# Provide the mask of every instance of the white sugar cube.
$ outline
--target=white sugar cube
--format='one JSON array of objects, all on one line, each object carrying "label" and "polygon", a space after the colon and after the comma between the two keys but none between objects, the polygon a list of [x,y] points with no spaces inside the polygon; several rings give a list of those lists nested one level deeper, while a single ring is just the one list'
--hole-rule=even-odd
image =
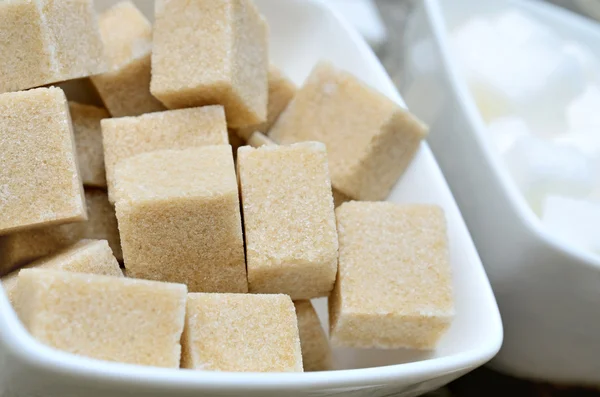
[{"label": "white sugar cube", "polygon": [[452,44],[456,61],[460,62],[462,66],[471,69],[487,69],[489,64],[484,54],[480,51],[488,52],[486,48],[497,45],[501,45],[496,31],[493,25],[488,19],[480,17],[473,17],[452,32]]},{"label": "white sugar cube", "polygon": [[496,28],[513,44],[527,44],[536,41],[554,39],[552,30],[547,26],[541,23],[536,20],[525,15],[521,11],[514,9],[509,9],[498,14],[494,20]]},{"label": "white sugar cube", "polygon": [[600,87],[590,83],[580,95],[575,98],[567,105],[566,112],[567,122],[570,130],[590,129],[594,129],[593,133],[598,134],[598,129],[600,129]]},{"label": "white sugar cube", "polygon": [[600,75],[599,73],[600,69],[600,61],[588,47],[575,41],[566,41],[562,48],[563,53],[568,57],[570,57],[578,62],[584,72],[586,80],[591,81],[597,80]]},{"label": "white sugar cube", "polygon": [[495,64],[502,60],[496,52],[498,48],[508,49],[492,23],[487,18],[479,17],[475,17],[470,19],[465,23],[457,28],[452,34],[452,39],[453,54],[465,73],[467,78],[471,80],[479,76],[483,79],[487,77],[494,78],[495,73],[498,69]]},{"label": "white sugar cube", "polygon": [[510,113],[521,115],[531,124],[535,132],[543,136],[550,136],[563,131],[565,126],[564,115],[565,105],[580,92],[584,89],[584,78],[577,62],[557,53],[552,43],[541,44],[512,48],[501,55],[508,57],[501,61],[493,77],[487,76],[473,83],[477,88],[478,96],[483,103],[497,102],[496,109],[489,117]]},{"label": "white sugar cube", "polygon": [[600,130],[595,130],[575,130],[559,135],[552,139],[552,140],[556,145],[570,147],[576,149],[590,157],[600,158]]},{"label": "white sugar cube", "polygon": [[568,56],[556,48],[562,48],[562,39],[544,25],[516,11],[507,11],[492,19],[474,17],[454,31],[452,41],[456,57],[463,70],[476,101],[481,110],[483,118],[487,121],[510,114],[517,114],[527,118],[530,124],[548,135],[560,132],[564,129],[564,106],[572,98],[582,91],[586,81],[583,64],[574,56]]},{"label": "white sugar cube", "polygon": [[590,193],[595,185],[594,161],[583,153],[571,147],[559,146],[551,142],[534,137],[526,137],[518,140],[510,150],[506,152],[504,159],[517,184],[524,193],[534,211],[539,214],[541,210],[542,199],[547,195],[566,195],[574,197],[584,197]]},{"label": "white sugar cube", "polygon": [[[559,43],[550,42],[522,50],[529,58],[528,62],[535,66],[521,76],[523,84],[527,79],[532,78],[533,82],[530,86],[527,95],[522,97],[524,101],[517,104],[515,111],[520,111],[538,135],[549,137],[562,133],[567,127],[565,112],[566,105],[584,90],[586,83],[585,72],[576,59],[564,55],[556,51],[556,47]],[[520,60],[525,61],[525,55]]]},{"label": "white sugar cube", "polygon": [[[503,59],[503,66],[509,66],[502,73],[502,86],[496,87],[507,91],[508,99],[520,99],[542,94],[542,91],[571,95],[571,92],[577,92],[582,89],[583,73],[578,73],[583,69],[574,57],[567,56],[556,48],[562,47],[562,38],[549,27],[520,11],[515,9],[509,9],[498,14],[492,21],[498,34],[507,47],[511,49],[516,58],[507,57],[505,53],[497,53],[496,57]],[[537,97],[538,101],[544,101],[545,97]]]},{"label": "white sugar cube", "polygon": [[599,231],[600,219],[600,203],[557,196],[548,196],[545,201],[543,210],[542,221],[547,230],[567,242],[580,247],[600,254],[600,235]]},{"label": "white sugar cube", "polygon": [[506,117],[503,117],[492,120],[488,126],[488,131],[498,151],[502,154],[511,149],[518,140],[524,137],[531,136],[532,132],[522,118],[514,116],[510,116]]},{"label": "white sugar cube", "polygon": [[488,81],[503,78],[503,64],[505,60],[497,53],[511,51],[488,18],[474,17],[469,20],[452,32],[452,44],[453,54],[465,77],[485,120],[489,120],[499,115],[503,115],[508,112],[506,103],[501,99],[496,98],[492,89],[487,89]]}]

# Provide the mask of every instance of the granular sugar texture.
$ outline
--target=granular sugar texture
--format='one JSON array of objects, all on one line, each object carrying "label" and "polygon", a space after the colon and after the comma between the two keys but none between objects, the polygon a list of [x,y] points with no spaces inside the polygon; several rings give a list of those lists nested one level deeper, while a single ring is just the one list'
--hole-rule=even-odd
[{"label": "granular sugar texture", "polygon": [[339,269],[336,285],[329,299],[330,338],[334,345],[367,348],[411,348],[428,350],[434,348],[440,338],[450,326],[454,313],[451,274],[445,216],[442,209],[434,205],[416,204],[397,204],[386,202],[352,202],[341,204],[336,210],[340,246]]}]

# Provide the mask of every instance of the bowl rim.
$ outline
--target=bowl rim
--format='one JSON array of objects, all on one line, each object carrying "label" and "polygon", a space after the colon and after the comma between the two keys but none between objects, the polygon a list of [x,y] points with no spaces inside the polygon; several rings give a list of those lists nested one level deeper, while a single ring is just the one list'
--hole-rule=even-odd
[{"label": "bowl rim", "polygon": [[483,364],[496,354],[499,344],[488,343],[485,349],[471,349],[451,356],[409,363],[367,368],[318,372],[288,373],[249,373],[198,371],[182,369],[172,369],[108,362],[75,355],[46,346],[29,335],[10,306],[3,291],[0,295],[0,312],[6,311],[0,318],[0,334],[4,340],[4,348],[8,350],[23,363],[34,368],[42,368],[53,375],[62,377],[66,376],[95,381],[109,382],[114,385],[168,388],[174,390],[220,390],[224,388],[241,391],[254,390],[265,390],[327,388],[390,384],[403,380],[423,381],[436,374],[446,374],[473,368]]},{"label": "bowl rim", "polygon": [[[415,383],[441,376],[471,370],[487,362],[496,355],[502,345],[503,331],[499,311],[483,267],[466,228],[470,243],[468,248],[473,251],[477,261],[475,270],[485,281],[491,310],[488,318],[490,332],[472,348],[447,356],[406,363],[366,368],[302,373],[249,373],[200,371],[160,368],[103,361],[75,355],[46,346],[29,335],[12,308],[4,290],[0,284],[0,346],[25,365],[55,376],[83,379],[89,382],[108,382],[112,385],[127,387],[138,386],[172,391],[223,390],[246,392],[250,390],[257,391],[324,389],[369,386],[410,382]],[[304,4],[320,8],[322,12],[329,13],[358,46],[361,53],[385,78],[388,85],[393,88],[393,100],[406,107],[394,84],[371,48],[350,23],[343,18],[338,11],[323,0],[295,0]],[[454,197],[450,194],[453,202],[462,218]],[[434,164],[439,171],[439,166],[434,159]],[[424,141],[427,151],[429,146]]]},{"label": "bowl rim", "polygon": [[[561,252],[573,260],[591,268],[600,269],[600,256],[562,240],[545,229],[540,219],[533,211],[503,163],[503,159],[486,135],[486,125],[469,90],[460,68],[456,65],[451,52],[445,15],[439,0],[424,0],[424,10],[432,31],[434,44],[437,48],[442,66],[442,72],[445,76],[452,90],[452,94],[456,97],[456,105],[462,112],[472,131],[471,135],[484,155],[492,172],[493,177],[499,180],[504,189],[509,200],[510,207],[517,216],[523,227],[539,240],[555,250]],[[548,3],[529,0],[502,0],[509,6],[525,9],[530,14],[543,14],[548,15],[552,18],[562,20],[574,30],[579,30],[590,36],[595,35],[600,42],[600,28],[592,21],[587,18]]]}]

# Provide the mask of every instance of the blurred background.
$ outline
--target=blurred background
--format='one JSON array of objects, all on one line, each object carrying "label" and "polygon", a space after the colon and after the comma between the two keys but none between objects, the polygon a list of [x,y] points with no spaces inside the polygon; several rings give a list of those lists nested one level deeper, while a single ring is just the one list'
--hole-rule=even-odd
[{"label": "blurred background", "polygon": [[[355,0],[330,0],[358,29],[372,46],[395,83],[400,88],[402,84],[403,68],[404,63],[403,40],[405,25],[409,14],[419,0],[375,0],[371,1]],[[527,396],[600,396],[600,390],[593,390],[575,387],[567,387],[543,383],[539,383],[521,380],[500,374],[486,368],[481,368],[451,384],[447,387],[430,394],[428,396],[454,396],[459,397],[482,396],[504,396],[508,395]],[[600,20],[600,0],[531,0],[549,2],[585,16],[591,19]]]},{"label": "blurred background", "polygon": [[[415,3],[422,0],[372,0],[378,11],[378,15],[385,28],[385,39],[374,46],[375,51],[382,61],[388,72],[398,87],[401,80],[403,60],[402,41],[403,33],[408,14],[413,7]],[[536,0],[549,2],[590,18],[595,18],[600,21],[600,0]],[[338,3],[348,7],[348,3],[352,3],[356,0],[330,0],[334,3]],[[354,8],[350,5],[350,9]]]}]

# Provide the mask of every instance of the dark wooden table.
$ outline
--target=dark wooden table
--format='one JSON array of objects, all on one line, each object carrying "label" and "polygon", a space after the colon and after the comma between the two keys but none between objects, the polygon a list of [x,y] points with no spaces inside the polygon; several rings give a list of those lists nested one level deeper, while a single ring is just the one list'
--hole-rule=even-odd
[{"label": "dark wooden table", "polygon": [[[515,379],[495,372],[485,368],[481,368],[454,382],[447,387],[429,394],[430,397],[489,397],[514,395],[519,396],[552,397],[600,397],[600,392],[573,387],[564,387]],[[402,39],[406,20],[414,3],[421,0],[375,0],[380,10],[388,31],[388,41],[376,50],[377,54],[395,83],[400,86],[402,75],[402,68],[404,63],[402,51]],[[553,3],[573,10],[577,10],[570,0],[547,0]]]}]

